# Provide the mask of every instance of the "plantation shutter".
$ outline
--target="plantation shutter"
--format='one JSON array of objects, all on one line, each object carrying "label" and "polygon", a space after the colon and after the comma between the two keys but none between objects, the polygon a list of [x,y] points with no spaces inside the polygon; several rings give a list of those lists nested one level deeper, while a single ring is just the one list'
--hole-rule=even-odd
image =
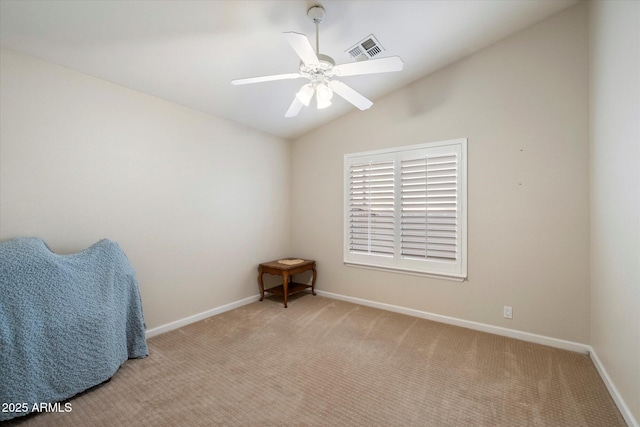
[{"label": "plantation shutter", "polygon": [[349,219],[348,223],[349,233],[348,245],[350,253],[357,254],[393,257],[395,244],[394,185],[394,160],[370,160],[365,162],[359,162],[349,166]]},{"label": "plantation shutter", "polygon": [[439,154],[425,154],[418,157],[401,160],[400,176],[401,188],[400,253],[401,257],[409,259],[445,261],[457,261],[458,257],[458,158],[457,153],[443,153]]},{"label": "plantation shutter", "polygon": [[466,139],[452,140],[345,155],[344,172],[344,242],[343,251],[345,264],[428,275],[459,280],[466,278],[467,259],[466,172]]}]

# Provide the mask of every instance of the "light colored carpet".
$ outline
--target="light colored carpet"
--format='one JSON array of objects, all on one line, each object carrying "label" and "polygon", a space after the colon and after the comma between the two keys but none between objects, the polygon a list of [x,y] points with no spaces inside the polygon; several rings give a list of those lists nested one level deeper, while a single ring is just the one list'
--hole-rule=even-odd
[{"label": "light colored carpet", "polygon": [[624,421],[587,355],[557,349],[316,296],[300,295],[292,298],[286,310],[278,299],[271,297],[152,338],[148,341],[150,357],[126,362],[112,380],[70,400],[72,411],[67,413],[42,413],[29,416],[14,423],[26,426],[284,426],[625,426]]}]

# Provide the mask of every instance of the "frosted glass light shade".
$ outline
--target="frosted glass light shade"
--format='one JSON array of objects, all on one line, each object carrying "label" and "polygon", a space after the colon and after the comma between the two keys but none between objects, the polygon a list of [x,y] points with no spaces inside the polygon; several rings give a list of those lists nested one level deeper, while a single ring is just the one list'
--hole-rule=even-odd
[{"label": "frosted glass light shade", "polygon": [[306,106],[309,106],[310,102],[311,99],[314,93],[314,91],[313,87],[309,84],[307,84],[302,87],[296,95],[296,97],[300,102]]}]

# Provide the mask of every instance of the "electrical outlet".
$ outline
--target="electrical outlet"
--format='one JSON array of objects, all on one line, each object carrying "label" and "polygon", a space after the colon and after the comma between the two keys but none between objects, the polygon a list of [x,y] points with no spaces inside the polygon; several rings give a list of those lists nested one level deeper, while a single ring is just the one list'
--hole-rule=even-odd
[{"label": "electrical outlet", "polygon": [[510,306],[504,306],[503,311],[503,317],[507,319],[512,319],[512,307]]}]

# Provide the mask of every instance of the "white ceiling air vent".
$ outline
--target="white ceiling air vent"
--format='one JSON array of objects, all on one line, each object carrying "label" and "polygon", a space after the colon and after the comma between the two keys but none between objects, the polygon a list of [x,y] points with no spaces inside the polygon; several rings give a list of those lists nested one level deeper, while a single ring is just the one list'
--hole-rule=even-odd
[{"label": "white ceiling air vent", "polygon": [[353,58],[359,61],[370,59],[378,55],[384,51],[384,49],[374,35],[370,33],[370,35],[366,37],[355,45],[345,51]]}]

